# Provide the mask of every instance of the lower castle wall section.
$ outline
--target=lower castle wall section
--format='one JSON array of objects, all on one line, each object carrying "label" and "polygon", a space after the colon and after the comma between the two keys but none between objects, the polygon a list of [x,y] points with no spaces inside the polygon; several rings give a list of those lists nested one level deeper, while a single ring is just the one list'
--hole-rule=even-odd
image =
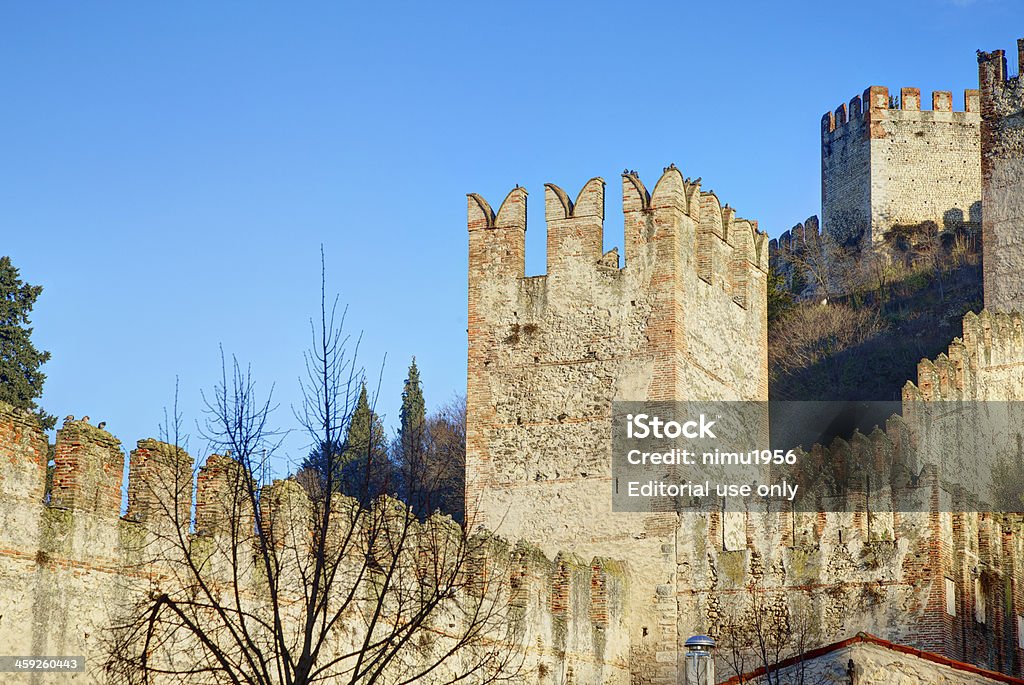
[{"label": "lower castle wall section", "polygon": [[[181,591],[183,578],[176,541],[180,530],[190,550],[209,565],[214,583],[231,579],[229,555],[233,541],[220,531],[199,535],[176,527],[173,512],[189,511],[189,503],[174,497],[175,475],[188,455],[152,440],[142,441],[131,462],[141,470],[129,474],[129,489],[135,491],[138,514],[124,518],[103,508],[60,506],[43,502],[46,440],[34,417],[0,404],[0,598],[0,651],[7,656],[86,656],[87,670],[82,673],[2,674],[5,685],[122,682],[103,668],[115,644],[112,627],[137,614],[136,601],[152,601],[153,593]],[[511,545],[496,537],[484,537],[482,560],[466,568],[492,587],[498,611],[487,635],[520,666],[515,682],[561,685],[568,683],[630,684],[630,648],[626,619],[628,579],[623,563],[597,556],[587,561],[574,554],[550,557],[527,543]],[[266,503],[273,515],[277,545],[302,544],[306,493],[291,480],[273,484]],[[82,450],[109,458],[112,435],[76,421],[58,433],[57,455]],[[241,568],[239,585],[244,605],[254,612],[265,611],[256,566]],[[337,653],[360,645],[359,620],[355,615],[343,622],[333,648]],[[70,482],[85,483],[81,478],[97,471],[79,458],[76,465],[65,465]],[[284,622],[298,615],[298,585],[292,599],[284,592]],[[459,535],[450,519],[438,516],[421,525]],[[109,486],[120,490],[120,472],[106,483],[94,483],[96,493]],[[199,501],[210,496],[202,488],[221,493],[220,483],[200,486]],[[202,650],[183,647],[180,659],[196,659]],[[449,666],[455,670],[468,663],[460,654]],[[169,466],[159,461],[159,455],[174,455]],[[451,621],[459,621],[460,611],[447,611]],[[402,507],[399,503],[383,501],[377,507]]]},{"label": "lower castle wall section", "polygon": [[[685,514],[677,536],[680,635],[709,634],[729,645],[729,623],[751,624],[751,611],[769,612],[793,630],[780,657],[792,656],[795,641],[802,638],[804,650],[867,632],[891,641],[1007,673],[1021,674],[1019,578],[1014,575],[1024,559],[1019,541],[1024,538],[1024,526],[1019,518],[967,513],[896,512],[890,536],[869,537],[864,513],[797,514],[761,511],[742,514],[746,539],[740,547],[724,543],[720,513]],[[745,661],[750,670],[758,665],[753,638],[748,637],[750,650]],[[996,553],[984,552],[993,536],[1002,541]],[[719,677],[734,675],[720,660]],[[812,534],[800,539],[800,525],[809,525]]]}]

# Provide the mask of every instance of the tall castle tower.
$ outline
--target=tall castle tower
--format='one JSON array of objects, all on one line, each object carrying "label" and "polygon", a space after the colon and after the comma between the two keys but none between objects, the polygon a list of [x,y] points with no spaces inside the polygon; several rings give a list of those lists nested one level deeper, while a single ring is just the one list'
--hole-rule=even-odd
[{"label": "tall castle tower", "polygon": [[602,254],[605,182],[598,177],[587,182],[574,201],[558,185],[546,185],[547,274],[524,276],[527,192],[518,187],[507,196],[496,214],[479,195],[469,195],[469,331],[466,480],[467,507],[481,524],[510,539],[528,538],[550,555],[565,549],[586,559],[600,555],[626,560],[630,582],[623,612],[630,616],[631,671],[643,682],[676,683],[681,642],[675,583],[677,514],[613,513],[611,473],[612,402],[618,400],[767,399],[766,236],[711,194],[670,165],[650,193],[635,173],[622,174],[625,225],[625,266],[615,250]]},{"label": "tall castle tower", "polygon": [[932,221],[941,229],[955,229],[967,226],[980,226],[981,175],[980,168],[980,120],[978,91],[965,90],[963,111],[953,111],[951,92],[933,92],[931,110],[922,110],[920,89],[901,88],[900,109],[890,109],[888,88],[875,86],[821,118],[822,183],[822,224],[827,232],[846,244],[863,238],[867,244],[878,245],[893,226],[913,226]]},{"label": "tall castle tower", "polygon": [[610,461],[612,402],[616,400],[767,400],[766,308],[765,303],[767,240],[754,223],[743,219],[672,167],[667,168],[651,194],[635,174],[622,175],[625,221],[625,266],[620,265],[617,250],[602,254],[605,182],[598,177],[587,182],[574,203],[558,185],[546,184],[547,275],[524,277],[527,190],[513,189],[496,214],[479,195],[469,195],[469,352],[467,465],[468,503],[477,506],[481,523],[500,532],[543,540],[552,552],[571,544],[587,546],[637,531],[620,529],[618,517],[610,516]]},{"label": "tall castle tower", "polygon": [[1024,206],[1024,80],[1020,73],[1024,68],[1024,38],[1018,41],[1018,77],[1008,79],[1006,58],[1003,49],[978,55],[981,97],[982,173],[984,211],[983,222],[984,294],[986,308],[1002,311],[1024,310]]}]

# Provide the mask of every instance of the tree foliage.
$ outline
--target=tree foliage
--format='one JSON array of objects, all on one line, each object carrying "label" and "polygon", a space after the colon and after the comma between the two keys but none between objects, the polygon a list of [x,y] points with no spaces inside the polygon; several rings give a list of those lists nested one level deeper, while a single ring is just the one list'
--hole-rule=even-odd
[{"label": "tree foliage", "polygon": [[368,503],[378,496],[389,492],[389,487],[394,481],[388,453],[388,443],[381,417],[371,408],[366,385],[363,381],[351,416],[349,420],[344,440],[333,445],[317,444],[305,459],[297,477],[306,489],[327,487],[326,476],[328,469],[333,469],[333,487],[338,493],[357,498],[364,503]]},{"label": "tree foliage", "polygon": [[398,471],[399,495],[422,519],[438,511],[451,515],[458,522],[464,522],[464,485],[465,461],[466,410],[464,397],[459,396],[427,416],[418,367],[413,357],[403,389],[399,434],[395,443],[393,459]]},{"label": "tree foliage", "polygon": [[793,295],[787,287],[786,280],[776,267],[772,265],[769,270],[767,284],[767,315],[769,324],[775,322],[793,307]]},{"label": "tree foliage", "polygon": [[410,462],[419,458],[424,451],[425,429],[425,405],[419,373],[414,356],[408,371],[402,393],[402,402],[400,412],[399,451],[400,457],[403,461]]},{"label": "tree foliage", "polygon": [[26,284],[20,278],[19,270],[13,266],[9,257],[0,257],[0,399],[14,406],[36,413],[45,429],[52,429],[56,419],[38,407],[36,401],[41,395],[46,376],[39,368],[50,359],[50,352],[37,350],[31,340],[30,314],[43,287]]}]

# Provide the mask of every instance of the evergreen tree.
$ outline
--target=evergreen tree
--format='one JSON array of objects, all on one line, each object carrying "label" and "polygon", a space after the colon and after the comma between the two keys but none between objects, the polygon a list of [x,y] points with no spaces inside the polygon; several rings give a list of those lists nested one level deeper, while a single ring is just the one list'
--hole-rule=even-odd
[{"label": "evergreen tree", "polygon": [[770,266],[767,283],[767,317],[769,323],[774,323],[783,315],[793,307],[793,296],[786,286],[785,279],[775,266]]},{"label": "evergreen tree", "polygon": [[426,424],[425,407],[418,369],[413,357],[403,389],[399,431],[396,447],[399,472],[401,497],[419,516],[426,516],[432,512],[431,497],[433,489],[428,468],[428,457],[426,447]]},{"label": "evergreen tree", "polygon": [[302,470],[314,474],[317,481],[322,485],[326,485],[328,469],[333,468],[333,482],[335,490],[351,496],[370,499],[386,491],[390,470],[387,455],[386,435],[381,418],[370,408],[366,386],[364,382],[348,425],[345,440],[337,445],[318,445],[303,461]]},{"label": "evergreen tree", "polygon": [[400,413],[399,446],[403,462],[408,463],[418,458],[424,452],[425,406],[419,374],[414,357],[413,357],[404,386],[402,393],[402,403]]},{"label": "evergreen tree", "polygon": [[370,407],[365,383],[363,383],[355,409],[350,419],[341,460],[343,466],[359,459],[365,459],[371,456],[381,459],[386,459],[386,435],[381,419]]},{"label": "evergreen tree", "polygon": [[31,341],[30,313],[38,296],[42,291],[42,287],[25,284],[20,280],[18,269],[13,266],[9,257],[0,257],[0,399],[14,406],[35,412],[46,430],[55,426],[56,419],[39,408],[34,401],[41,396],[45,376],[39,368],[50,358],[50,353],[37,351]]}]

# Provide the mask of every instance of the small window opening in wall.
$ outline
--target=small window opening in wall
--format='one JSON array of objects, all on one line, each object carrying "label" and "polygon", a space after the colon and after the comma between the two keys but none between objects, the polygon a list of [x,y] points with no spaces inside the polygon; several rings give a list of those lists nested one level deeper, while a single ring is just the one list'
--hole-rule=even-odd
[{"label": "small window opening in wall", "polygon": [[945,610],[948,615],[956,617],[956,609],[955,584],[953,580],[945,577]]},{"label": "small window opening in wall", "polygon": [[843,544],[843,531],[841,530],[839,530],[838,535],[839,540],[839,544]]}]

